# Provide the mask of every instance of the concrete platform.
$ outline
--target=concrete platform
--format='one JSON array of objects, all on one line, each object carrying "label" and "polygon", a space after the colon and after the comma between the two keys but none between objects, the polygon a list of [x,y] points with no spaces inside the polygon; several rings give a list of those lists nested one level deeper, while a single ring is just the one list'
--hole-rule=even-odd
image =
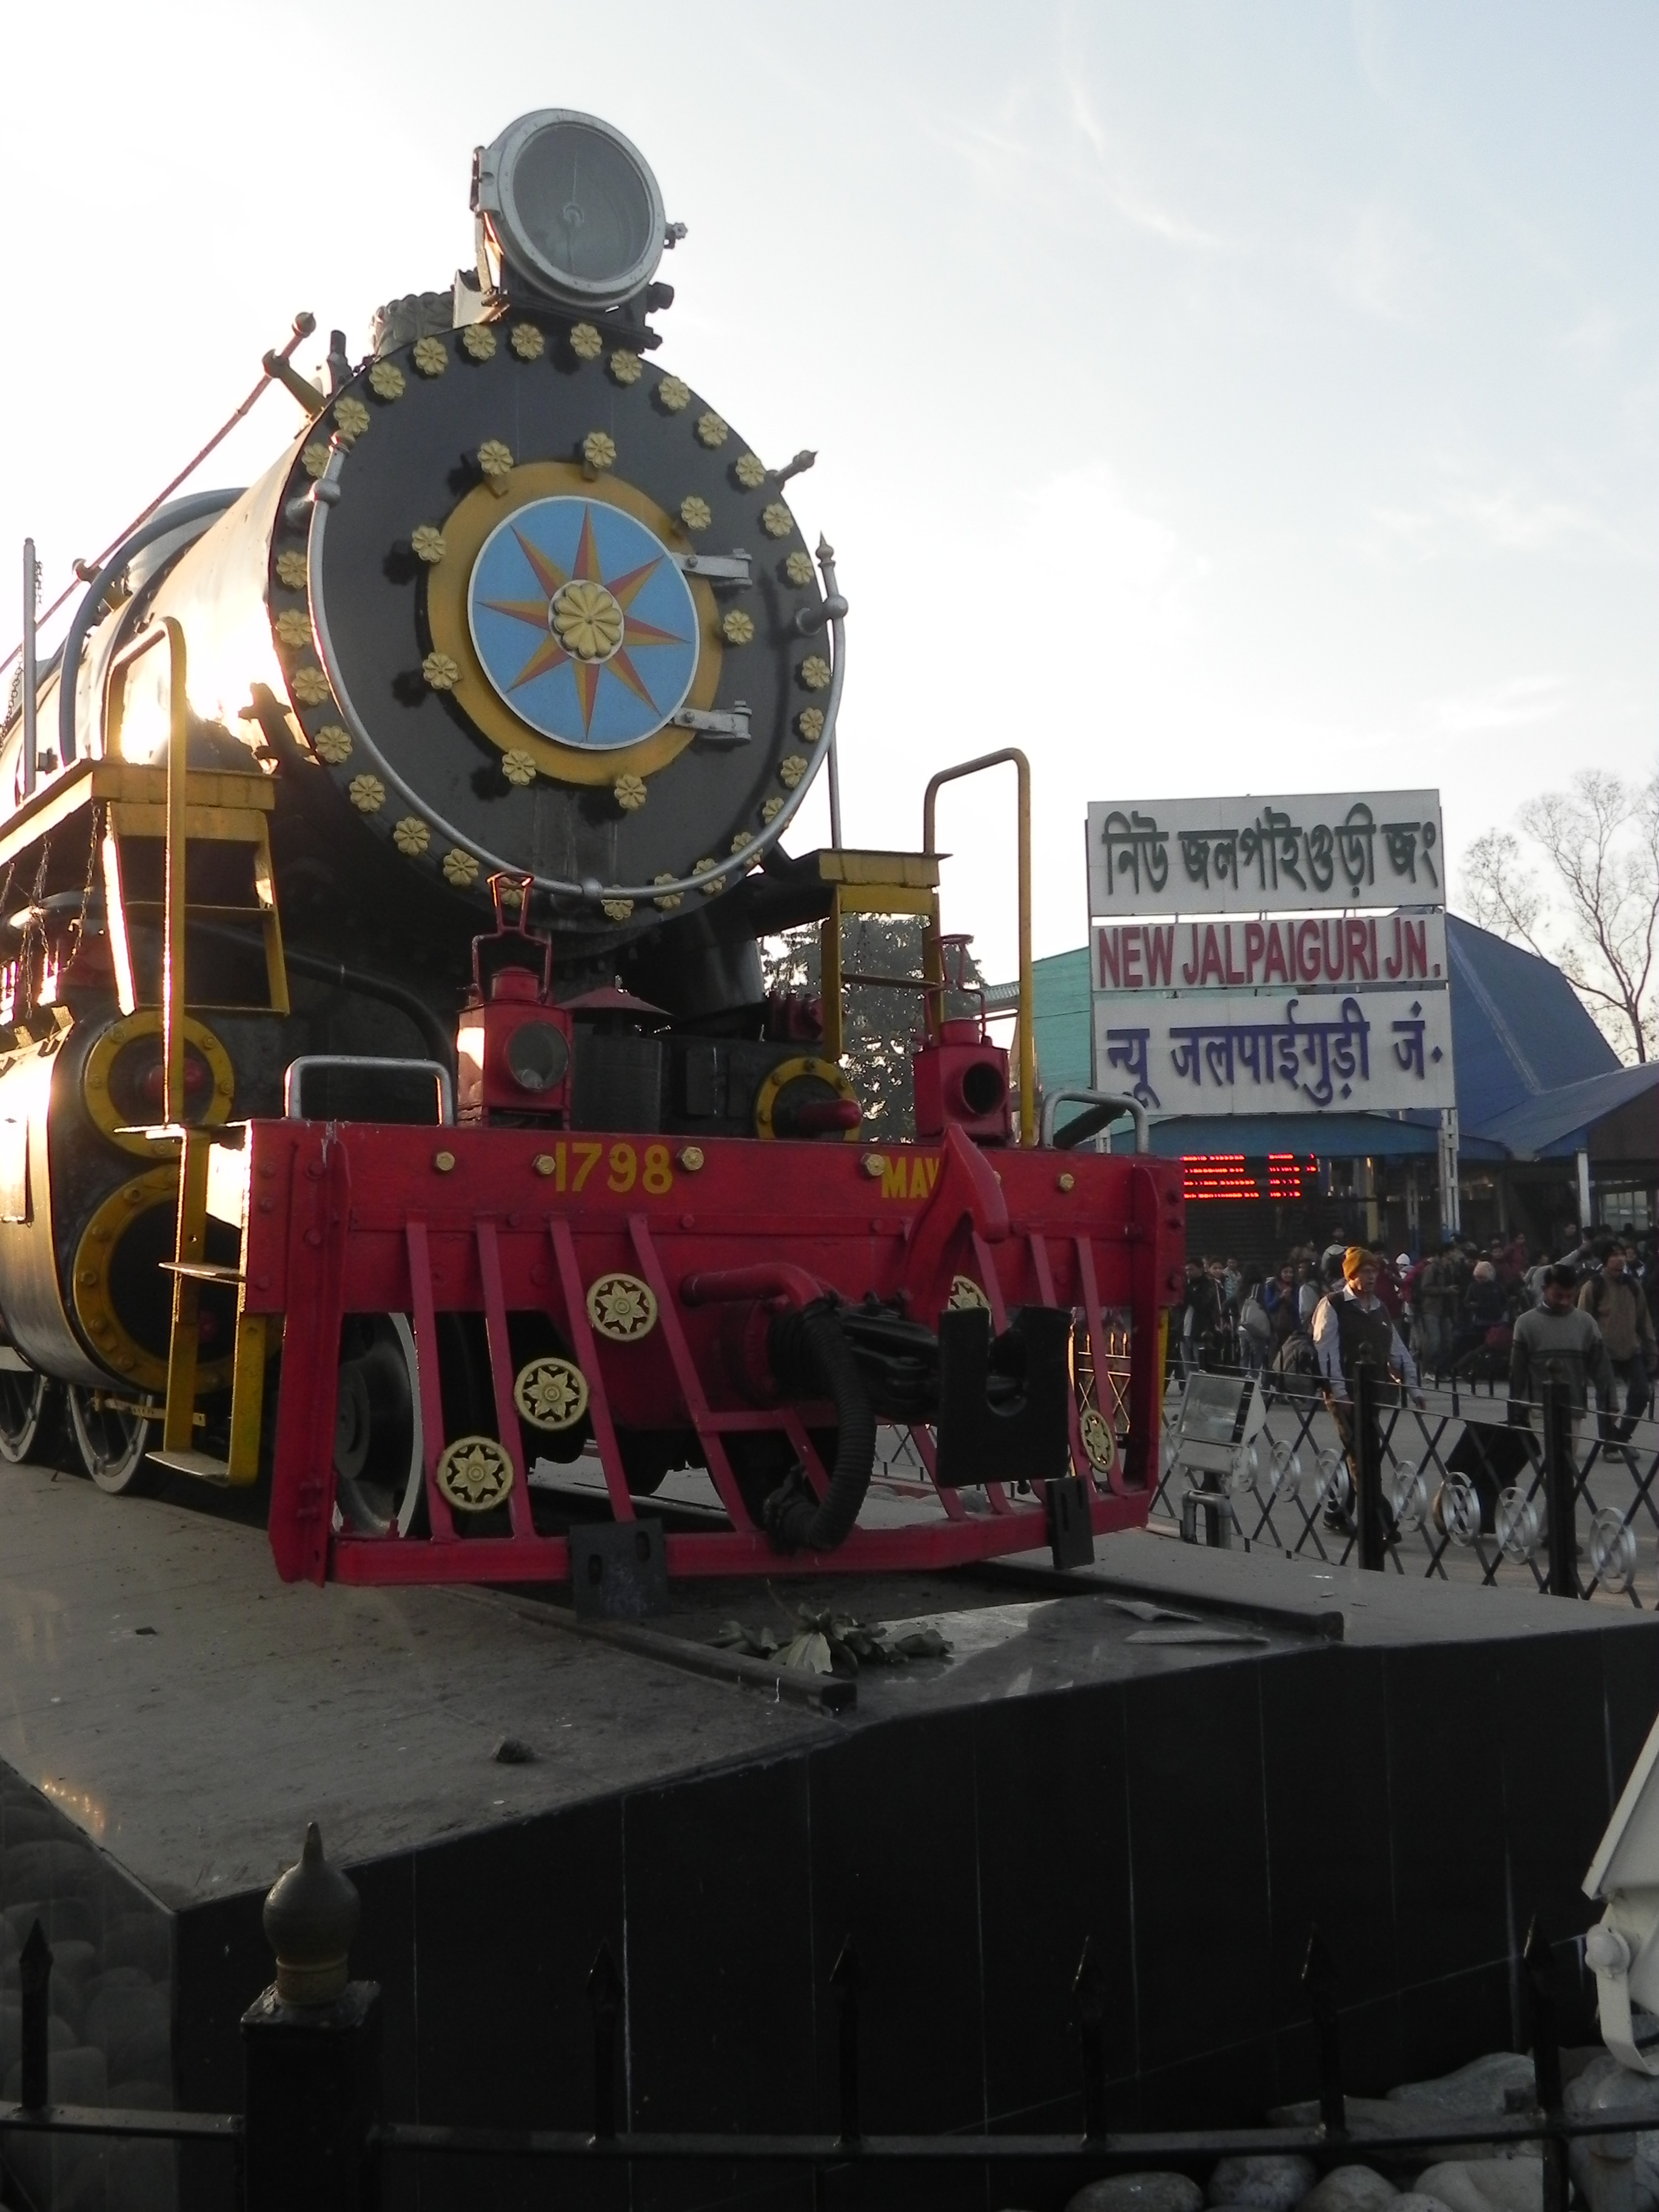
[{"label": "concrete platform", "polygon": [[[855,1710],[830,1715],[580,1637],[526,1594],[283,1587],[257,1528],[169,1502],[109,1499],[75,1477],[6,1468],[0,1491],[0,2064],[11,2066],[15,1946],[38,1909],[61,1954],[63,2085],[228,2110],[240,2102],[239,2014],[270,1976],[258,1905],[312,1817],[361,1887],[365,1915],[353,1967],[385,1988],[390,2109],[422,2119],[584,2124],[591,2095],[586,1970],[606,1939],[628,1984],[627,2109],[637,2125],[809,2127],[833,2118],[836,2043],[828,1971],[848,1932],[865,1959],[866,2124],[872,2127],[1066,2126],[1079,2112],[1066,1992],[1085,1935],[1109,1976],[1108,2057],[1122,2122],[1224,2122],[1311,2091],[1315,2059],[1297,1976],[1313,1920],[1335,1954],[1355,2090],[1438,2072],[1516,2034],[1514,1958],[1534,1909],[1559,1943],[1569,2026],[1585,2033],[1588,1996],[1570,1940],[1592,1917],[1576,1886],[1659,1703],[1659,1620],[1566,1602],[1115,1538],[1086,1575],[1054,1577],[1044,1558],[928,1581],[715,1585],[680,1591],[653,1632],[703,1650],[723,1618],[790,1625],[798,1605],[939,1625],[953,1656],[860,1674]],[[480,2176],[422,2175],[422,2206],[475,2198]],[[503,1736],[529,1747],[530,1764],[495,1763]]]}]

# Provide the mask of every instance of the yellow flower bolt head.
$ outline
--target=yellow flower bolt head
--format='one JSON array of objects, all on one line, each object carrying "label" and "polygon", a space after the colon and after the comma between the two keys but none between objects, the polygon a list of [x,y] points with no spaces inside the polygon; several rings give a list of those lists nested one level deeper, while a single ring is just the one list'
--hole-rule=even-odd
[{"label": "yellow flower bolt head", "polygon": [[383,806],[386,794],[385,783],[375,775],[365,773],[354,777],[348,787],[348,795],[354,807],[367,813],[376,812]]},{"label": "yellow flower bolt head", "polygon": [[822,656],[811,655],[804,661],[799,672],[801,682],[809,690],[818,690],[826,688],[830,681],[831,671],[829,663]]},{"label": "yellow flower bolt head", "polygon": [[312,628],[308,613],[303,609],[285,609],[278,615],[276,626],[278,640],[284,647],[295,647],[305,646],[311,641]]},{"label": "yellow flower bolt head", "polygon": [[717,413],[709,410],[700,417],[696,426],[696,436],[704,446],[712,450],[722,445],[729,434],[729,427]]},{"label": "yellow flower bolt head", "polygon": [[589,663],[607,659],[619,648],[624,635],[624,615],[620,603],[604,584],[587,579],[574,579],[561,586],[552,601],[552,627],[561,643],[575,659]]},{"label": "yellow flower bolt head", "polygon": [[337,434],[343,443],[350,444],[368,428],[370,419],[368,409],[360,399],[349,396],[337,403],[334,413],[335,424]]},{"label": "yellow flower bolt head", "polygon": [[305,589],[307,584],[308,568],[306,553],[289,549],[278,555],[276,564],[277,576],[280,582],[289,589]]},{"label": "yellow flower bolt head", "polygon": [[537,771],[534,758],[528,751],[515,747],[506,753],[502,762],[502,770],[507,781],[514,787],[524,787],[534,782]]},{"label": "yellow flower bolt head", "polygon": [[498,1504],[511,1490],[514,1477],[512,1461],[504,1448],[493,1438],[481,1436],[463,1437],[448,1446],[440,1457],[436,1472],[438,1486],[452,1506],[462,1511],[482,1512]]},{"label": "yellow flower bolt head", "polygon": [[658,1308],[654,1293],[642,1279],[619,1271],[599,1277],[590,1287],[585,1300],[589,1319],[599,1334],[615,1341],[629,1341],[649,1334],[656,1325]]},{"label": "yellow flower bolt head", "polygon": [[500,495],[505,495],[514,464],[514,455],[503,441],[490,439],[483,441],[477,451],[478,465],[491,489]]},{"label": "yellow flower bolt head", "polygon": [[452,691],[460,681],[461,672],[459,664],[447,653],[434,650],[425,656],[422,664],[422,676],[430,689],[440,691]]},{"label": "yellow flower bolt head", "polygon": [[[660,910],[668,911],[678,908],[682,902],[682,895],[677,892],[657,896],[653,902]],[[653,879],[659,884],[672,884],[677,879],[671,872],[660,872]]]},{"label": "yellow flower bolt head", "polygon": [[735,474],[738,482],[744,489],[756,489],[764,483],[769,472],[763,462],[751,452],[744,454],[735,464]]},{"label": "yellow flower bolt head", "polygon": [[412,362],[416,369],[423,377],[433,378],[443,374],[448,364],[447,349],[440,339],[432,335],[417,339],[412,349]]},{"label": "yellow flower bolt head", "polygon": [[612,438],[603,430],[594,429],[586,434],[582,441],[581,449],[586,467],[598,472],[608,469],[614,464],[617,457],[617,447]]},{"label": "yellow flower bolt head", "polygon": [[[575,1426],[586,1413],[589,1400],[588,1384],[575,1364],[557,1357],[549,1356],[531,1361],[517,1375],[513,1395],[521,1414],[538,1427],[556,1431]],[[556,1164],[551,1155],[538,1155],[534,1164],[538,1172],[552,1172]],[[547,1159],[547,1170],[542,1170],[542,1159]]]},{"label": "yellow flower bolt head", "polygon": [[301,454],[301,464],[307,474],[313,478],[320,478],[327,467],[330,457],[327,444],[314,441],[305,447]]},{"label": "yellow flower bolt head", "polygon": [[478,876],[480,864],[476,856],[460,848],[452,848],[445,856],[442,865],[442,872],[447,881],[458,887],[470,886]]},{"label": "yellow flower bolt head", "polygon": [[753,842],[752,834],[746,831],[740,831],[733,837],[730,849],[733,854],[738,854]]},{"label": "yellow flower bolt head", "polygon": [[808,708],[802,710],[797,719],[797,727],[800,734],[810,742],[815,744],[822,736],[825,721],[823,711],[817,708]]},{"label": "yellow flower bolt head", "polygon": [[712,511],[707,501],[696,495],[690,495],[682,501],[679,510],[681,520],[687,531],[698,532],[708,528],[712,521]]},{"label": "yellow flower bolt head", "polygon": [[602,900],[602,909],[606,917],[615,921],[621,922],[629,918],[633,910],[633,900],[625,898]]},{"label": "yellow flower bolt head", "polygon": [[663,409],[671,413],[678,413],[688,407],[691,396],[690,388],[684,380],[676,376],[670,375],[663,379],[657,390],[657,398]]},{"label": "yellow flower bolt head", "polygon": [[618,349],[611,354],[608,365],[611,375],[618,385],[626,387],[638,381],[642,373],[642,362],[639,354],[626,349]]},{"label": "yellow flower bolt head", "polygon": [[308,665],[297,670],[292,679],[292,687],[296,696],[303,705],[313,707],[320,705],[331,697],[331,688],[328,678],[318,666]]},{"label": "yellow flower bolt head", "polygon": [[734,646],[743,646],[751,641],[755,635],[755,626],[752,617],[744,610],[732,609],[722,617],[721,629],[726,641]]},{"label": "yellow flower bolt head", "polygon": [[491,359],[496,352],[497,343],[494,331],[486,324],[472,324],[465,327],[461,335],[461,341],[465,350],[474,362],[482,362]]},{"label": "yellow flower bolt head", "polygon": [[353,749],[351,736],[343,726],[331,724],[319,729],[312,740],[313,749],[319,758],[331,766],[337,766],[343,763],[350,756]]},{"label": "yellow flower bolt head", "polygon": [[411,534],[411,548],[418,558],[427,565],[435,566],[442,561],[447,549],[445,539],[441,530],[433,525],[422,525],[416,527]]},{"label": "yellow flower bolt head", "polygon": [[788,789],[793,789],[799,785],[807,770],[808,762],[799,755],[793,755],[782,760],[778,771],[780,780]]},{"label": "yellow flower bolt head", "polygon": [[421,818],[410,816],[401,818],[393,828],[393,842],[398,850],[408,857],[418,857],[427,851],[430,840],[429,826]]},{"label": "yellow flower bolt head", "polygon": [[383,360],[374,363],[369,373],[368,383],[377,397],[390,403],[403,397],[405,388],[405,380],[402,371],[393,361]]},{"label": "yellow flower bolt head", "polygon": [[796,587],[805,587],[813,581],[813,568],[811,557],[805,551],[798,549],[788,555],[784,564],[784,571],[787,580]]},{"label": "yellow flower bolt head", "polygon": [[624,773],[617,777],[613,786],[613,795],[617,805],[624,812],[634,812],[643,807],[647,801],[647,788],[643,778],[634,773]]},{"label": "yellow flower bolt head", "polygon": [[540,358],[545,349],[545,339],[543,332],[536,325],[527,322],[520,322],[514,326],[510,341],[513,351],[521,361],[531,362]]},{"label": "yellow flower bolt head", "polygon": [[761,811],[763,823],[769,824],[782,809],[785,801],[775,794],[767,799]]},{"label": "yellow flower bolt head", "polygon": [[603,341],[598,330],[590,324],[582,321],[573,327],[569,335],[570,349],[583,362],[596,360],[603,349]]},{"label": "yellow flower bolt head", "polygon": [[793,529],[793,520],[787,506],[780,501],[770,503],[763,510],[761,520],[763,527],[769,535],[775,538],[781,538],[789,535]]}]

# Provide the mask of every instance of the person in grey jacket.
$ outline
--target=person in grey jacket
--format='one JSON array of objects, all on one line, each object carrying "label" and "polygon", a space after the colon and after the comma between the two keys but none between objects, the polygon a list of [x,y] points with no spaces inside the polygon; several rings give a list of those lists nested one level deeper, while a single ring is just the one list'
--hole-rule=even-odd
[{"label": "person in grey jacket", "polygon": [[1618,1386],[1604,1338],[1591,1315],[1577,1306],[1577,1271],[1570,1262],[1553,1265],[1546,1273],[1540,1305],[1522,1314],[1514,1325],[1509,1383],[1511,1421],[1526,1424],[1528,1407],[1540,1402],[1544,1381],[1557,1378],[1567,1385],[1575,1420],[1587,1410],[1588,1387],[1593,1384],[1604,1423],[1617,1412]]},{"label": "person in grey jacket", "polygon": [[1650,1400],[1650,1378],[1659,1361],[1654,1327],[1640,1285],[1627,1273],[1624,1249],[1609,1240],[1598,1247],[1599,1267],[1584,1279],[1577,1295],[1577,1305],[1595,1320],[1603,1336],[1615,1377],[1625,1390],[1624,1418],[1613,1427],[1614,1441],[1628,1440]]}]

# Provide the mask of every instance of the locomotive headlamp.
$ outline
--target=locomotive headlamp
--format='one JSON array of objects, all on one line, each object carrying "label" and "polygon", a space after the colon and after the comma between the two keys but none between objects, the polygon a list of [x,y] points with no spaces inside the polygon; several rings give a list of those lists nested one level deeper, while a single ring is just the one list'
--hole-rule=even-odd
[{"label": "locomotive headlamp", "polygon": [[532,289],[566,306],[603,309],[618,305],[651,282],[667,240],[664,208],[657,182],[641,155],[623,135],[596,117],[552,108],[521,117],[477,156],[472,203],[486,238],[512,273]]}]

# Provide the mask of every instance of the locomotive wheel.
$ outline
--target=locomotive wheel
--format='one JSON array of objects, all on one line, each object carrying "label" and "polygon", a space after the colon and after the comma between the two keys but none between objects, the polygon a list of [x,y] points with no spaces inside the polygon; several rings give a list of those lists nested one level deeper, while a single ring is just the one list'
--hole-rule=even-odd
[{"label": "locomotive wheel", "polygon": [[146,1459],[155,1424],[141,1415],[106,1401],[98,1403],[102,1395],[72,1384],[67,1391],[70,1432],[82,1468],[97,1486],[111,1495],[143,1494],[153,1480]]},{"label": "locomotive wheel", "polygon": [[0,1369],[0,1460],[15,1464],[33,1460],[51,1463],[58,1437],[60,1407],[57,1386],[52,1378],[27,1369]]},{"label": "locomotive wheel", "polygon": [[337,1526],[371,1535],[408,1534],[416,1525],[424,1498],[423,1440],[415,1344],[409,1322],[403,1315],[350,1317],[343,1330],[334,1456]]}]

